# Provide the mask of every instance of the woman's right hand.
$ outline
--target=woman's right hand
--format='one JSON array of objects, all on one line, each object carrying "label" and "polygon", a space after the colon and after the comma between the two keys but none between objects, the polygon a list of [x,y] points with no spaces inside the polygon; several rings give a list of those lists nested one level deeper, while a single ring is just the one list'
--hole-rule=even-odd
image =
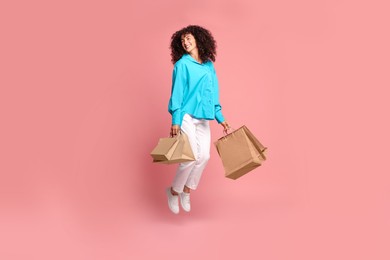
[{"label": "woman's right hand", "polygon": [[174,137],[178,134],[180,130],[180,126],[178,125],[172,125],[171,128],[170,133],[170,137]]},{"label": "woman's right hand", "polygon": [[224,130],[223,131],[225,134],[226,136],[228,134],[228,130],[230,130],[231,126],[230,128],[229,124],[225,121],[220,124],[223,126]]}]

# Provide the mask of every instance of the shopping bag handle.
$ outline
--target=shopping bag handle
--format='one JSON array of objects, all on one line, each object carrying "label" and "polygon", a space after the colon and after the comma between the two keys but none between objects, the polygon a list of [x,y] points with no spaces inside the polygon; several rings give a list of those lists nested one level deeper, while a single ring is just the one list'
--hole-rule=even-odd
[{"label": "shopping bag handle", "polygon": [[229,126],[229,127],[226,132],[226,135],[224,129],[223,131],[223,135],[226,136],[229,134],[228,131],[230,130],[231,131],[230,134],[231,133],[235,131],[236,129],[233,127]]},{"label": "shopping bag handle", "polygon": [[174,136],[169,135],[169,138],[176,138],[180,135],[182,134],[182,130],[180,129],[178,132],[178,134]]}]

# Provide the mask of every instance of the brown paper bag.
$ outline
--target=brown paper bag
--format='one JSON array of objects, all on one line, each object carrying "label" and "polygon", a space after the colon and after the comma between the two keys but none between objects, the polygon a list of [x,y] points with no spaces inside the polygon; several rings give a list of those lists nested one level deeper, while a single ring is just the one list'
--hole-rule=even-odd
[{"label": "brown paper bag", "polygon": [[194,161],[195,159],[194,155],[187,136],[184,132],[180,132],[176,137],[168,138],[160,138],[158,143],[156,147],[152,150],[151,155],[153,159],[153,162],[158,163],[168,164],[179,163],[189,161]]},{"label": "brown paper bag", "polygon": [[236,179],[261,165],[261,164],[266,158],[264,153],[267,148],[262,145],[259,141],[249,130],[246,126],[243,126],[227,135],[219,139],[214,143],[224,166],[225,174],[226,178]]}]

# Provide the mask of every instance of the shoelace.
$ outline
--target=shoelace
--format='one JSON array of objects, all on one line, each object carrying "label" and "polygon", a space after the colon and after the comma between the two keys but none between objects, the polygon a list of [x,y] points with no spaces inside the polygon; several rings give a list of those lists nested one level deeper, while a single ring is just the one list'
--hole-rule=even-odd
[{"label": "shoelace", "polygon": [[184,195],[182,196],[184,204],[185,203],[190,203],[190,195],[188,194],[189,195]]},{"label": "shoelace", "polygon": [[178,197],[169,192],[169,200],[175,202],[178,198]]}]

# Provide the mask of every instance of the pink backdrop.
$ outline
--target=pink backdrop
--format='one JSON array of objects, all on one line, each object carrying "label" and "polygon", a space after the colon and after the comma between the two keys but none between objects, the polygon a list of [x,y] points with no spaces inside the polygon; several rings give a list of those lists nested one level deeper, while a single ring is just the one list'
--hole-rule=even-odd
[{"label": "pink backdrop", "polygon": [[[0,259],[178,259],[317,259],[389,259],[390,222],[389,111],[390,64],[389,5],[386,0],[270,1],[176,1],[47,1],[8,1],[0,3],[0,121]],[[175,166],[153,165],[149,153],[159,138],[169,134],[170,116],[167,111],[172,69],[168,48],[171,34],[189,24],[199,24],[211,30],[219,44],[216,67],[220,83],[223,111],[230,124],[237,128],[245,123],[269,149],[269,158],[264,165],[236,181],[224,178],[222,166],[214,147],[199,188],[192,196],[192,213],[175,216],[168,211],[164,189],[174,177]],[[214,120],[212,124],[212,141],[221,136],[222,129]]]}]

